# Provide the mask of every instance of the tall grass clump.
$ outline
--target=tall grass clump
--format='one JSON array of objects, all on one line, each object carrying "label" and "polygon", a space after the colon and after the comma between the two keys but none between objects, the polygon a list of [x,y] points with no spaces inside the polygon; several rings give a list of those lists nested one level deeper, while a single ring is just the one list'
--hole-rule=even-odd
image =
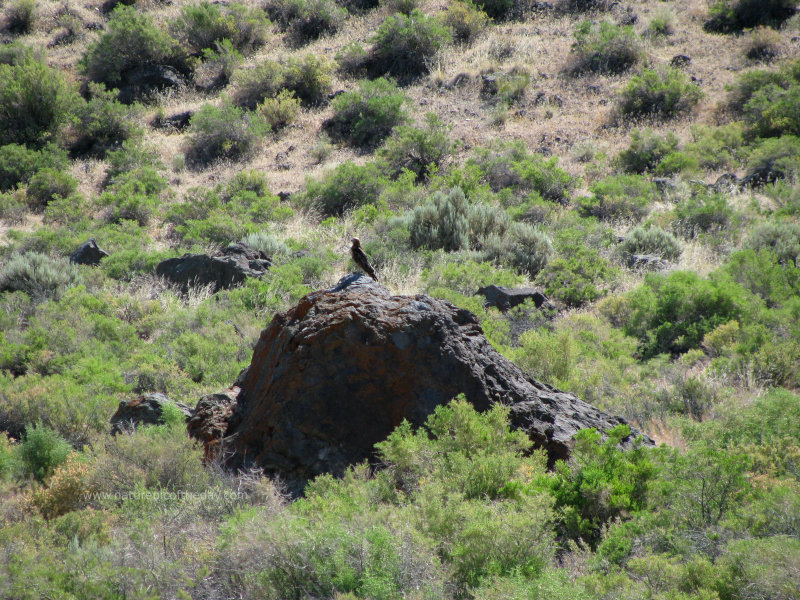
[{"label": "tall grass clump", "polygon": [[57,432],[46,427],[40,425],[29,427],[26,432],[25,439],[19,446],[18,450],[24,470],[38,481],[43,482],[60,465],[64,463],[73,449]]},{"label": "tall grass clump", "polygon": [[634,255],[654,255],[668,261],[674,261],[682,254],[681,243],[670,233],[656,226],[649,227],[637,227],[630,231],[616,249],[624,262],[631,264]]}]

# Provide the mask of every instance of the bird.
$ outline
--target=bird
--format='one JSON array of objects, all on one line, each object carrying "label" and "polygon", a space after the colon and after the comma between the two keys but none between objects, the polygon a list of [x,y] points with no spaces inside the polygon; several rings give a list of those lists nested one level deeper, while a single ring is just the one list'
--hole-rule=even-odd
[{"label": "bird", "polygon": [[351,238],[352,245],[350,250],[353,261],[365,272],[373,279],[377,282],[377,277],[373,268],[370,264],[367,256],[362,249],[359,238]]}]

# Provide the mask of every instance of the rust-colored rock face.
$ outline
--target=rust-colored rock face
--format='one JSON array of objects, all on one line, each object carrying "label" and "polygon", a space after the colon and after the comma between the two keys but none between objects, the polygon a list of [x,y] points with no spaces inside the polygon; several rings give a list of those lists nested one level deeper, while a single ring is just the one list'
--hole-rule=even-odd
[{"label": "rust-colored rock face", "polygon": [[605,430],[625,420],[605,414],[575,397],[535,381],[494,350],[484,336],[475,316],[445,301],[423,296],[396,296],[364,275],[349,275],[334,288],[305,296],[293,310],[277,315],[261,335],[223,436],[231,467],[256,465],[282,477],[293,491],[299,491],[307,480],[324,472],[342,473],[346,467],[370,456],[374,446],[405,419],[420,425],[435,408],[461,393],[480,411],[499,401],[510,406],[513,426],[524,429],[539,446],[546,448],[552,461],[568,456],[572,435],[587,426]]}]

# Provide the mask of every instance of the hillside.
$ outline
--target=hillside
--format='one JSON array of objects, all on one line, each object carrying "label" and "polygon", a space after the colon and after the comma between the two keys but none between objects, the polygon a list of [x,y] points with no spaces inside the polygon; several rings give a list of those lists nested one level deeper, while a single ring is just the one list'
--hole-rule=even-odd
[{"label": "hillside", "polygon": [[[629,598],[800,599],[800,6],[796,0],[550,0],[275,0],[216,2],[137,0],[11,0],[0,8],[0,598]],[[361,239],[381,282],[394,294],[428,294],[474,312],[493,347],[533,377],[630,421],[661,445],[624,451],[589,431],[581,433],[572,458],[550,471],[500,409],[479,416],[461,401],[439,409],[420,433],[401,427],[377,448],[384,468],[357,467],[342,480],[320,476],[296,503],[259,471],[232,474],[202,461],[203,451],[188,438],[179,407],[167,405],[160,425],[111,436],[109,419],[122,401],[157,392],[186,405],[233,385],[273,315],[356,269],[348,252],[353,236]],[[182,285],[157,274],[159,262],[189,253],[216,256],[241,241],[259,253],[265,273],[236,286]],[[541,289],[551,301],[546,309],[527,303],[506,312],[485,306],[477,288],[491,284]],[[92,238],[108,254],[95,266],[69,262],[73,251]]]}]

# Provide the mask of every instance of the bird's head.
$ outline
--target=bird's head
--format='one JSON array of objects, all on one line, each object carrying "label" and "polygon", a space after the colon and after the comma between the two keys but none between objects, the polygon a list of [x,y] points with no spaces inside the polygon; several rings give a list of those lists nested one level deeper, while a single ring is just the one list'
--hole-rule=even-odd
[{"label": "bird's head", "polygon": [[353,247],[360,247],[360,239],[356,237],[355,237],[351,239],[351,240]]}]

